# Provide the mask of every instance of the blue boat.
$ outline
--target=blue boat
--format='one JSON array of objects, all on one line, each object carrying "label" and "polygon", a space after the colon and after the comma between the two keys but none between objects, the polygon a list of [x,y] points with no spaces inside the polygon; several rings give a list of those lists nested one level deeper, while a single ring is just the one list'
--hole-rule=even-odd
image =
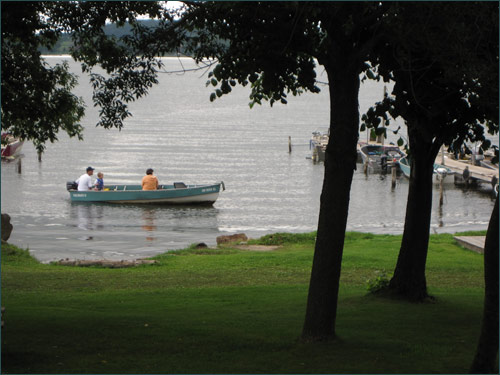
[{"label": "blue boat", "polygon": [[142,190],[142,185],[105,185],[102,191],[91,190],[87,191],[78,191],[74,182],[67,182],[67,188],[72,202],[91,202],[114,203],[152,204],[173,205],[212,205],[217,199],[219,195],[220,189],[226,190],[223,182],[213,184],[201,185],[187,185],[181,182],[177,182],[172,185],[160,185],[160,188],[156,190]]},{"label": "blue boat", "polygon": [[[441,164],[435,163],[433,171],[433,181],[437,183],[442,181],[443,183],[448,182],[454,182],[454,172],[449,168]],[[411,171],[409,159],[406,157],[402,157],[399,161],[399,166],[405,177],[410,178],[410,173]]]}]

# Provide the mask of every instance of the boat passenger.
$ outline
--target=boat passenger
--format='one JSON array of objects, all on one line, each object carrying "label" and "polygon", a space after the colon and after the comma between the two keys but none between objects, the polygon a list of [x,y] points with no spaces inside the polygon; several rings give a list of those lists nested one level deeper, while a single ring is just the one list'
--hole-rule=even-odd
[{"label": "boat passenger", "polygon": [[102,191],[104,187],[103,177],[103,173],[101,172],[100,171],[97,175],[97,177],[94,187],[95,185],[95,189],[99,191]]},{"label": "boat passenger", "polygon": [[77,191],[86,191],[91,190],[93,186],[91,177],[93,174],[94,168],[93,168],[89,166],[86,170],[86,173],[82,175],[75,181],[78,185]]},{"label": "boat passenger", "polygon": [[146,176],[143,177],[142,182],[142,190],[157,190],[158,188],[159,183],[157,177],[153,175],[153,169],[149,168],[146,172]]}]

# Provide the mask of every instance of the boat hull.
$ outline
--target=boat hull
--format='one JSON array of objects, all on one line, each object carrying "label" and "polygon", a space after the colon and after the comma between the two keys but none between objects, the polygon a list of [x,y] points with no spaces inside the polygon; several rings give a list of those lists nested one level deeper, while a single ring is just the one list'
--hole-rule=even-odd
[{"label": "boat hull", "polygon": [[172,185],[162,185],[162,188],[157,190],[142,190],[140,185],[117,185],[105,186],[105,190],[101,191],[85,191],[69,190],[70,196],[72,202],[95,202],[125,204],[129,203],[136,204],[189,205],[212,205],[217,199],[223,182],[212,185],[189,185],[184,188],[176,188]]},{"label": "boat hull", "polygon": [[1,147],[1,156],[4,157],[14,157],[18,155],[21,152],[24,141],[19,140],[15,140],[15,141],[6,145]]},{"label": "boat hull", "polygon": [[[434,164],[433,181],[435,183],[454,183],[454,172],[450,169],[442,165],[438,164]],[[410,178],[410,174],[411,170],[410,168],[409,161],[406,156],[399,160],[399,166],[401,170],[405,177]]]},{"label": "boat hull", "polygon": [[[392,166],[398,166],[398,162],[400,158],[404,157],[404,153],[396,146],[391,145],[371,144],[367,144],[359,147],[359,153],[362,159],[362,163],[373,172],[379,172],[391,170]],[[383,155],[386,158],[383,161]]]}]

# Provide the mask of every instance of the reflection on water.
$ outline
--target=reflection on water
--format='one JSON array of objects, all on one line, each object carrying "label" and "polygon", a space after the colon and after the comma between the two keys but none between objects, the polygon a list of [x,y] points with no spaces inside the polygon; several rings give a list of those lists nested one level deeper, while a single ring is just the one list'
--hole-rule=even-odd
[{"label": "reflection on water", "polygon": [[[210,207],[118,204],[74,202],[67,200],[68,213],[64,215],[63,224],[46,224],[41,227],[37,224],[29,226],[34,233],[30,237],[37,237],[37,250],[33,253],[39,260],[46,261],[68,257],[78,259],[93,259],[97,258],[114,259],[132,259],[143,257],[153,256],[170,250],[182,248],[196,242],[214,243],[216,237],[220,235],[219,224],[219,209]],[[55,238],[64,246],[60,251],[61,255],[55,255],[52,249]],[[45,236],[49,238],[47,242],[40,241],[42,229]],[[52,242],[47,235],[49,227],[53,233]]]},{"label": "reflection on water", "polygon": [[157,228],[155,224],[155,210],[156,209],[147,207],[143,209],[142,217],[144,222],[143,226],[142,224],[142,229],[147,232],[146,240],[149,241],[153,241],[157,238],[153,235]]},{"label": "reflection on water", "polygon": [[[87,231],[92,231],[94,226],[93,219],[91,211],[91,206],[87,205],[84,206],[80,204],[77,208],[78,228]],[[85,240],[92,240],[94,236],[88,235],[83,236],[78,239]]]},{"label": "reflection on water", "polygon": [[89,205],[83,205],[79,204],[76,208],[76,218],[77,216],[78,223],[77,227],[81,229],[86,231],[91,230],[93,230],[93,220],[91,212],[91,208],[93,208]]},{"label": "reflection on water", "polygon": [[443,214],[443,207],[440,203],[438,210],[438,225],[440,228],[444,227]]},{"label": "reflection on water", "polygon": [[[85,203],[76,203],[71,205],[70,214],[70,219],[75,219],[76,223],[74,225],[80,230],[87,232],[90,231],[101,230],[105,227],[101,221],[103,217],[104,213],[104,209],[101,205],[97,205]],[[79,237],[80,240],[93,240],[94,236],[91,234],[87,233],[84,235]]]}]

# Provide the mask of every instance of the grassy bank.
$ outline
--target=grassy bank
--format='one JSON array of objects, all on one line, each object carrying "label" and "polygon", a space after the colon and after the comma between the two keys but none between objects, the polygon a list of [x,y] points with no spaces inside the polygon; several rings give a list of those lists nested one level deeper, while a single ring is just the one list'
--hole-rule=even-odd
[{"label": "grassy bank", "polygon": [[330,343],[303,343],[298,340],[303,322],[314,243],[314,234],[267,236],[256,242],[263,244],[282,244],[283,248],[270,252],[247,251],[228,248],[213,250],[184,249],[156,257],[158,264],[122,269],[80,268],[40,264],[31,258],[27,252],[8,245],[2,245],[2,306],[6,307],[2,337],[2,373],[467,373],[472,360],[479,333],[483,298],[483,256],[456,246],[451,235],[431,235],[427,271],[429,291],[437,298],[435,303],[416,304],[377,298],[367,295],[367,280],[376,278],[382,270],[393,271],[402,237],[395,236],[348,233],[345,245],[337,324],[338,340]]}]

